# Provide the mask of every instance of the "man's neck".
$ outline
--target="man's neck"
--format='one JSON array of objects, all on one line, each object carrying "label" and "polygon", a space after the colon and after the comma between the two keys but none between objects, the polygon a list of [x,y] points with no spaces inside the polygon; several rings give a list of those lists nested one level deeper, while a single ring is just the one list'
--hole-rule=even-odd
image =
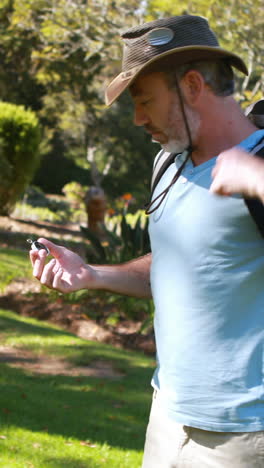
[{"label": "man's neck", "polygon": [[199,165],[216,156],[220,153],[240,143],[257,129],[244,115],[238,104],[232,98],[218,99],[218,104],[215,108],[205,112],[201,120],[202,124],[196,144],[194,144],[194,150],[192,154],[192,158],[194,165]]}]

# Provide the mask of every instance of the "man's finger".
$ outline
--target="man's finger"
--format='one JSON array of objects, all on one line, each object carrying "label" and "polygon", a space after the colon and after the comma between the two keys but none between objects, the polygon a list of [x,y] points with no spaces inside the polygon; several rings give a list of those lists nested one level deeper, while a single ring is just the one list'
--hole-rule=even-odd
[{"label": "man's finger", "polygon": [[36,261],[39,257],[38,251],[36,251],[30,250],[29,253],[30,259],[32,266],[33,268]]},{"label": "man's finger", "polygon": [[40,279],[41,284],[43,284],[49,287],[53,287],[52,286],[54,275],[53,269],[56,263],[56,261],[57,260],[53,259],[47,263],[44,267]]},{"label": "man's finger", "polygon": [[212,170],[211,175],[213,179],[214,179],[217,173],[219,168],[218,169],[217,165],[215,165]]},{"label": "man's finger", "polygon": [[225,196],[230,196],[231,192],[226,189],[228,188],[224,188],[216,179],[211,185],[209,191],[210,189],[210,192],[218,195]]},{"label": "man's finger", "polygon": [[47,252],[43,249],[39,250],[41,251],[30,251],[30,257],[33,268],[33,276],[34,276],[39,279],[42,273],[45,263],[47,255]]},{"label": "man's finger", "polygon": [[59,269],[56,273],[54,277],[53,286],[56,289],[61,291],[62,292],[66,292],[62,287],[62,281],[63,271],[64,273],[63,268],[59,268]]},{"label": "man's finger", "polygon": [[52,256],[56,258],[59,258],[61,254],[63,247],[59,246],[48,240],[44,238],[39,238],[38,241],[39,242],[45,245],[49,250]]}]

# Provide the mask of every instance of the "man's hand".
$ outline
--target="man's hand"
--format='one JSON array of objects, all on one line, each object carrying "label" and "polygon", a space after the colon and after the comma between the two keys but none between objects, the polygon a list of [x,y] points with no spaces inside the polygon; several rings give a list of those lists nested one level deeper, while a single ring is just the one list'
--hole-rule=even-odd
[{"label": "man's hand", "polygon": [[44,249],[30,251],[30,256],[33,269],[33,275],[44,285],[52,289],[55,289],[63,293],[71,292],[82,289],[100,289],[130,296],[149,298],[151,297],[150,276],[151,254],[117,265],[87,265],[81,257],[64,247],[55,244],[41,237],[38,241],[46,246],[54,258],[46,264],[47,253]]},{"label": "man's hand", "polygon": [[61,292],[66,293],[94,286],[96,275],[96,271],[90,267],[83,261],[81,257],[64,247],[55,245],[55,244],[45,239],[40,238],[39,241],[47,247],[54,258],[46,264],[47,252],[43,249],[38,251],[34,250],[30,250],[30,257],[33,268],[33,275],[44,285],[50,288],[55,289]]},{"label": "man's hand", "polygon": [[228,195],[236,193],[240,193],[247,197],[258,197],[264,204],[264,160],[261,159],[238,148],[233,148],[222,153],[218,156],[216,164],[212,172],[213,181],[210,188],[211,192],[221,195]]}]

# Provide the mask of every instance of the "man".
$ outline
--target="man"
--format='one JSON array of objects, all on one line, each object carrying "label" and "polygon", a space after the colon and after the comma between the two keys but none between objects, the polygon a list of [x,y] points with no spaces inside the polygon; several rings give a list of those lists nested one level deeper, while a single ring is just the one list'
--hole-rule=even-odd
[{"label": "man", "polygon": [[49,247],[54,258],[45,266],[45,251],[31,252],[34,276],[47,286],[65,292],[83,288],[98,288],[141,297],[153,297],[155,305],[155,329],[158,365],[152,380],[154,394],[144,453],[143,468],[171,468],[176,467],[209,468],[252,468],[264,466],[264,411],[263,360],[264,290],[263,285],[264,263],[264,242],[240,194],[263,198],[263,162],[251,154],[264,136],[244,115],[233,97],[233,67],[247,74],[246,65],[239,57],[221,48],[204,18],[185,15],[154,21],[129,30],[122,36],[125,43],[123,70],[106,89],[106,103],[111,105],[126,89],[130,90],[135,109],[135,124],[144,127],[168,154],[172,152],[178,154],[159,180],[148,208],[150,215],[150,234],[152,253],[122,265],[88,266],[77,255],[44,239],[39,240]]}]

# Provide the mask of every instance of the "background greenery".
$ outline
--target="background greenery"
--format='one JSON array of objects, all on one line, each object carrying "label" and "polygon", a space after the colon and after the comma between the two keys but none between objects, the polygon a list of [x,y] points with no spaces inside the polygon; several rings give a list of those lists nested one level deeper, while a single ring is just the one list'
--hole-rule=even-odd
[{"label": "background greenery", "polygon": [[117,39],[121,31],[140,22],[173,14],[192,13],[206,16],[219,38],[220,44],[242,56],[249,67],[249,77],[237,76],[237,97],[243,107],[263,95],[263,67],[262,63],[263,31],[263,5],[261,0],[199,0],[176,2],[172,0],[138,0],[124,1],[92,0],[88,1],[78,0],[0,0],[0,80],[1,98],[6,101],[23,105],[35,112],[41,124],[42,136],[39,156],[40,164],[33,183],[49,193],[60,193],[65,184],[74,180],[88,186],[98,183],[103,186],[110,201],[128,191],[132,193],[139,208],[148,199],[149,182],[153,158],[157,148],[140,129],[134,128],[130,101],[127,94],[109,109],[105,108],[103,95],[106,84],[120,70],[121,42]]},{"label": "background greenery", "polygon": [[0,212],[2,215],[9,214],[16,203],[17,199],[30,182],[34,174],[38,164],[38,151],[40,140],[40,132],[38,120],[33,112],[24,108],[23,106],[18,106],[14,104],[4,102],[0,102],[0,203]]}]

